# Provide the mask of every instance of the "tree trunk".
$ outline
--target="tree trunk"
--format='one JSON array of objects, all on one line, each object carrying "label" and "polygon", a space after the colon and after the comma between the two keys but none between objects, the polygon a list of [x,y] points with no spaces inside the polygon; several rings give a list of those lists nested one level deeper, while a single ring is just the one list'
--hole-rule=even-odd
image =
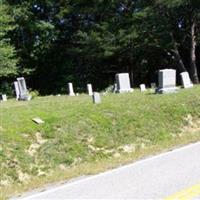
[{"label": "tree trunk", "polygon": [[184,64],[178,49],[178,46],[173,33],[172,32],[170,33],[173,44],[174,50],[173,48],[173,53],[178,63],[178,68],[180,72],[184,72],[187,71]]},{"label": "tree trunk", "polygon": [[190,29],[191,33],[190,32],[191,36],[191,40],[190,55],[190,73],[191,79],[194,84],[198,84],[199,82],[198,74],[197,70],[196,59],[196,42],[195,33],[196,23],[194,19],[191,24],[191,31]]}]

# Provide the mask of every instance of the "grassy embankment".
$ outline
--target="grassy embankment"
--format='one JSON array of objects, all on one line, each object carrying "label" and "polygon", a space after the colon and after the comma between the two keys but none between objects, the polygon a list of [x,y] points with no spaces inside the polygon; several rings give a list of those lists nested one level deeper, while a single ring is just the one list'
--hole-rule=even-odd
[{"label": "grassy embankment", "polygon": [[[155,95],[148,92],[143,93],[136,91],[130,94],[112,94],[102,97],[103,104],[97,105],[92,105],[91,97],[84,95],[73,97],[64,96],[58,97],[47,97],[37,98],[29,102],[18,102],[11,100],[0,104],[0,150],[1,172],[0,188],[1,198],[6,198],[10,195],[17,194],[18,192],[25,191],[51,183],[78,176],[92,174],[124,164],[151,154],[157,153],[175,146],[181,145],[200,140],[200,86],[191,89],[183,90],[176,94],[162,95]],[[39,117],[45,121],[45,124],[39,125],[32,122],[33,117]]]}]

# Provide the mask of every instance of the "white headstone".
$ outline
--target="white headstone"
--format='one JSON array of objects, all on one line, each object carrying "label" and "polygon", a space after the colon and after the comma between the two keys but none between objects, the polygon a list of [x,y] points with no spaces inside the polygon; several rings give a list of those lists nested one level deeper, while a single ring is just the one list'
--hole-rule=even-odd
[{"label": "white headstone", "polygon": [[16,97],[16,100],[19,100],[20,96],[19,86],[17,81],[15,81],[14,84]]},{"label": "white headstone", "polygon": [[1,96],[0,94],[0,100],[3,101],[7,101],[7,95],[6,94],[2,94]]},{"label": "white headstone", "polygon": [[193,87],[193,85],[190,79],[188,72],[183,72],[179,75],[181,75],[182,84],[184,88],[189,88]]},{"label": "white headstone", "polygon": [[101,102],[101,98],[99,93],[98,92],[94,92],[92,98],[93,96],[93,103],[96,104],[100,104]]},{"label": "white headstone", "polygon": [[32,97],[28,95],[28,91],[26,85],[26,83],[24,77],[19,77],[21,78],[17,78],[18,85],[19,91],[19,100],[30,100],[31,98]]},{"label": "white headstone", "polygon": [[146,87],[145,84],[140,84],[140,88],[141,92],[142,92],[146,91]]},{"label": "white headstone", "polygon": [[93,91],[92,86],[91,84],[87,84],[87,87],[88,95],[91,96],[93,95]]},{"label": "white headstone", "polygon": [[176,92],[178,88],[176,86],[176,70],[170,69],[165,69],[163,70],[159,70],[159,85],[157,91],[159,93],[171,93]]},{"label": "white headstone", "polygon": [[119,73],[121,74],[116,74],[116,80],[117,88],[117,92],[121,93],[128,92],[132,92],[133,90],[130,85],[130,81],[129,74],[127,73]]},{"label": "white headstone", "polygon": [[73,84],[72,83],[68,83],[69,96],[75,96],[75,94],[73,88]]}]

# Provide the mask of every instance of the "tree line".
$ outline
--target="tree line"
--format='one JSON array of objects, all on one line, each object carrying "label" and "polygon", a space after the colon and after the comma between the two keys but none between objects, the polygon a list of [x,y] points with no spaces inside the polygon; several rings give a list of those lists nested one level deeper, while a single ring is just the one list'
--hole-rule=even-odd
[{"label": "tree line", "polygon": [[149,84],[155,81],[157,76],[156,72],[160,69],[165,68],[175,68],[178,74],[187,70],[193,83],[198,84],[200,76],[200,0],[88,0],[0,0],[0,91],[11,91],[10,84],[17,76],[25,76],[30,87],[37,90],[42,94],[61,93],[66,91],[67,82],[73,82],[79,92],[84,91],[86,83],[92,83],[96,90],[101,90],[112,84],[116,73],[125,72],[129,72],[132,85],[136,86],[141,83]]}]

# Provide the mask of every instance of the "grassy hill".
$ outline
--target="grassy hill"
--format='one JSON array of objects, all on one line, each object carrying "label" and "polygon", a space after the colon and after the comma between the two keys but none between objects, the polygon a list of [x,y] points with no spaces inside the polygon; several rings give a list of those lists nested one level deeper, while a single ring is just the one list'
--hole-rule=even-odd
[{"label": "grassy hill", "polygon": [[[18,102],[14,100],[10,100],[7,102],[0,103],[0,155],[1,167],[0,188],[1,198],[5,198],[18,192],[27,190],[44,185],[44,184],[58,181],[86,174],[91,174],[123,164],[153,153],[157,153],[172,147],[200,140],[200,87],[197,86],[192,89],[182,90],[176,94],[162,95],[154,95],[149,91],[142,94],[139,90],[129,94],[110,94],[102,97],[102,104],[94,105],[90,96],[85,95],[81,95],[77,97],[59,96],[38,97],[29,102]],[[31,119],[35,117],[39,117],[46,122],[40,125],[36,124]]]}]

